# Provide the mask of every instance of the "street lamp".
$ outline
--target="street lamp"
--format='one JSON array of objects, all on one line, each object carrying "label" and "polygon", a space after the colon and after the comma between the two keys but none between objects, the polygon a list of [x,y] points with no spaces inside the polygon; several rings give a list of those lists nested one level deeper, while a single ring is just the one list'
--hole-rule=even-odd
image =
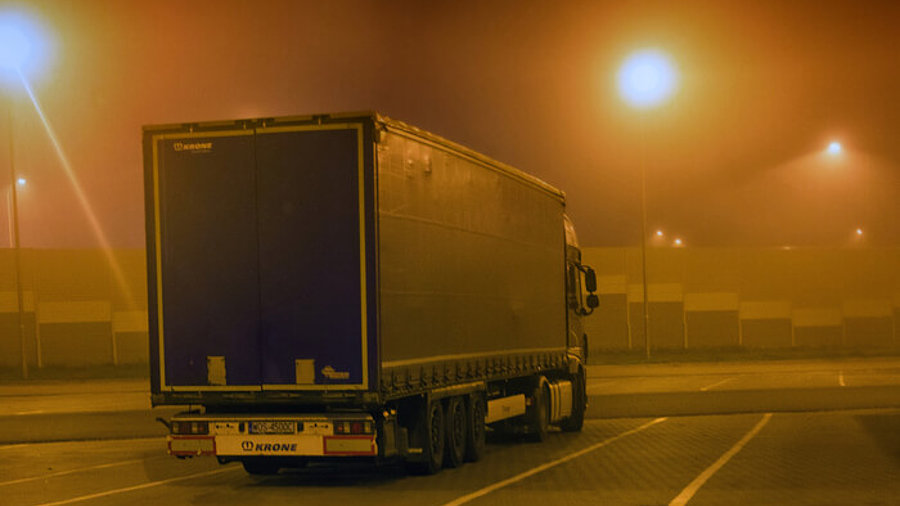
[{"label": "street lamp", "polygon": [[[644,49],[631,54],[623,63],[618,74],[618,88],[623,99],[632,107],[642,111],[659,106],[669,98],[677,87],[677,72],[669,57],[664,53],[655,49]],[[647,243],[646,178],[646,162],[642,158],[641,165],[641,250],[643,301],[643,326],[645,342],[645,355],[648,360],[650,356],[649,311],[646,257]]]},{"label": "street lamp", "polygon": [[[28,379],[28,367],[24,310],[24,301],[22,281],[22,267],[18,212],[18,186],[24,183],[24,179],[17,176],[15,165],[13,123],[12,105],[13,101],[10,96],[7,109],[8,117],[9,157],[11,209],[11,245],[14,251],[14,262],[17,305],[17,320],[20,344],[22,378]],[[14,23],[4,20],[0,25],[0,70],[21,75],[23,65],[25,65],[31,53],[31,43],[23,31]]]}]

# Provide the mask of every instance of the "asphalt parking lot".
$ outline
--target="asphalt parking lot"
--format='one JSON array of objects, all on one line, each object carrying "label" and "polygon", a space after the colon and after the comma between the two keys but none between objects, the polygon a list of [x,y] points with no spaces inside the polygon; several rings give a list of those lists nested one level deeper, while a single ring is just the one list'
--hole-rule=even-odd
[{"label": "asphalt parking lot", "polygon": [[4,504],[23,505],[103,504],[296,504],[299,500],[317,503],[449,505],[476,504],[699,504],[897,504],[900,491],[900,360],[869,360],[630,366],[592,366],[589,373],[590,411],[583,433],[555,433],[543,444],[491,438],[484,461],[428,476],[409,476],[400,466],[314,466],[264,478],[247,476],[238,465],[221,466],[208,457],[181,461],[165,455],[164,428],[152,420],[164,410],[150,410],[145,380],[23,383],[0,385],[0,430],[6,441],[0,444],[0,492]]}]

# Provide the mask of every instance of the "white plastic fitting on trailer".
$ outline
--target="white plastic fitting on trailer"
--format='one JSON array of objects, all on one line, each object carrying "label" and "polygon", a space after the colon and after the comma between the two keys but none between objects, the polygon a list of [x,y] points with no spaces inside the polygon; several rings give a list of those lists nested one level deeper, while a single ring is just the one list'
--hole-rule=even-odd
[{"label": "white plastic fitting on trailer", "polygon": [[488,401],[488,411],[484,422],[488,424],[504,419],[525,414],[526,409],[524,393],[512,396],[496,399]]}]

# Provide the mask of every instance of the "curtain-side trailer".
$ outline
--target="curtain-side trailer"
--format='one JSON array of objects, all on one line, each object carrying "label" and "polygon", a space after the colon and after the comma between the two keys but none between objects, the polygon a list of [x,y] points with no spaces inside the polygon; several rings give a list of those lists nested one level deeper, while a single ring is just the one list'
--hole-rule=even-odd
[{"label": "curtain-side trailer", "polygon": [[443,138],[374,113],[360,113],[149,126],[143,132],[152,404],[185,406],[185,411],[169,419],[168,453],[180,457],[211,455],[223,462],[240,461],[249,473],[266,474],[317,459],[402,460],[426,473],[480,459],[487,429],[519,432],[541,440],[551,424],[568,431],[581,430],[586,407],[585,366],[588,340],[580,320],[597,306],[595,273],[582,262],[573,226],[566,216],[564,194],[535,178]]}]

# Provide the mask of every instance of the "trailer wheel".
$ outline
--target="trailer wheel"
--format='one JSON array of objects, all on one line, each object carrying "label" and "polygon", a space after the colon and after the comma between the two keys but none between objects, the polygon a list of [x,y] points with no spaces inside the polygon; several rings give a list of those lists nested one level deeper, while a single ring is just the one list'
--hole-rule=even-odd
[{"label": "trailer wheel", "polygon": [[466,405],[467,411],[466,420],[467,424],[465,461],[474,462],[480,460],[484,453],[485,449],[485,435],[486,437],[485,424],[486,412],[484,398],[479,394],[473,394],[468,397]]},{"label": "trailer wheel", "polygon": [[568,432],[576,432],[581,431],[583,426],[587,404],[586,385],[585,373],[583,369],[572,378],[573,390],[573,403],[571,415],[560,424],[562,430]]},{"label": "trailer wheel", "polygon": [[246,459],[241,461],[243,468],[248,474],[255,475],[276,475],[281,467],[276,463],[266,459]]},{"label": "trailer wheel", "polygon": [[533,392],[533,403],[528,418],[528,439],[534,442],[543,442],[546,438],[550,422],[550,393],[548,381],[541,375]]},{"label": "trailer wheel", "polygon": [[408,462],[408,469],[415,474],[434,474],[440,471],[444,460],[445,442],[446,436],[444,411],[440,400],[432,400],[425,411],[424,422],[422,429],[423,440],[422,461]]},{"label": "trailer wheel", "polygon": [[446,427],[445,466],[453,468],[458,467],[463,463],[466,451],[467,435],[467,416],[465,403],[462,397],[457,396],[449,399],[446,411]]}]

